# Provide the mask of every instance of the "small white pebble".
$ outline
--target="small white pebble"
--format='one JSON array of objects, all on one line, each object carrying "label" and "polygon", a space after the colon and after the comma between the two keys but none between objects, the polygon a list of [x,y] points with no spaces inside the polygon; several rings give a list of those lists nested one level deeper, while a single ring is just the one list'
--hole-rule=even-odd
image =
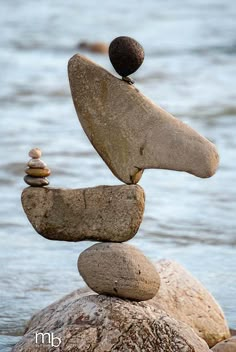
[{"label": "small white pebble", "polygon": [[40,158],[42,154],[41,150],[38,148],[34,148],[29,151],[29,156],[34,159]]}]

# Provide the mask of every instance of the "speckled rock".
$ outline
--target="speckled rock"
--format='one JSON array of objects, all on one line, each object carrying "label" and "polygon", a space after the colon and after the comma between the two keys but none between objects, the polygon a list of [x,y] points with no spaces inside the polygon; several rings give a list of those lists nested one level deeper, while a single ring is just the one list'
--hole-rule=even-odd
[{"label": "speckled rock", "polygon": [[77,54],[70,59],[68,69],[71,91],[78,117],[84,130],[94,147],[114,174],[122,181],[128,184],[137,183],[141,177],[144,169],[152,168],[185,171],[196,176],[204,178],[212,176],[217,169],[219,158],[215,146],[209,141],[200,135],[190,127],[174,117],[147,98],[134,87],[113,76],[107,71],[86,58]]},{"label": "speckled rock", "polygon": [[30,175],[28,176],[37,177],[46,177],[50,175],[51,173],[50,169],[46,168],[26,168],[25,170],[26,174]]},{"label": "speckled rock", "polygon": [[236,337],[231,337],[215,345],[211,350],[215,352],[236,352]]},{"label": "speckled rock", "polygon": [[205,342],[196,335],[193,330],[186,325],[170,317],[163,311],[157,310],[149,305],[149,301],[140,303],[128,301],[113,297],[102,296],[87,294],[78,290],[66,296],[59,301],[49,306],[33,316],[27,327],[24,337],[17,343],[11,352],[29,352],[36,351],[35,336],[36,332],[46,333],[50,332],[61,339],[61,343],[59,348],[54,348],[48,343],[43,344],[41,343],[37,344],[37,352],[57,351],[62,352],[128,352],[136,351],[145,352],[208,352],[209,350]]},{"label": "speckled rock", "polygon": [[91,240],[121,242],[126,241],[133,237],[137,232],[142,220],[145,202],[144,190],[139,186],[134,185],[130,186],[124,185],[118,186],[101,186],[92,188],[78,189],[44,188],[26,188],[22,193],[22,205],[29,220],[37,232],[48,239],[55,240],[74,241]]},{"label": "speckled rock", "polygon": [[49,184],[49,182],[47,178],[39,177],[41,178],[37,177],[32,177],[28,175],[27,174],[24,178],[25,183],[33,187],[39,187],[48,186]]},{"label": "speckled rock", "polygon": [[36,169],[38,168],[43,169],[47,167],[46,163],[40,159],[36,158],[32,159],[31,158],[27,164],[30,168],[36,168]]},{"label": "speckled rock", "polygon": [[138,249],[131,245],[116,243],[99,243],[90,247],[81,253],[78,260],[78,270],[88,286],[97,293],[102,294],[106,294],[128,299],[140,301],[148,300],[154,297],[160,286],[160,280],[159,275],[153,265]]},{"label": "speckled rock", "polygon": [[114,39],[111,43],[109,47],[109,57],[112,64],[114,68],[118,74],[124,77],[129,75],[133,73],[140,67],[143,62],[144,58],[144,50],[142,46],[134,39],[126,36],[121,36]]},{"label": "speckled rock", "polygon": [[32,158],[40,158],[42,154],[41,150],[38,148],[34,148],[30,150],[28,155]]},{"label": "speckled rock", "polygon": [[191,326],[198,335],[205,340],[210,347],[214,346],[218,342],[224,340],[230,336],[228,325],[223,312],[219,305],[214,298],[204,286],[179,264],[173,261],[167,260],[162,260],[156,263],[156,267],[161,279],[161,285],[157,294],[150,302],[154,307],[165,311],[171,316]]}]

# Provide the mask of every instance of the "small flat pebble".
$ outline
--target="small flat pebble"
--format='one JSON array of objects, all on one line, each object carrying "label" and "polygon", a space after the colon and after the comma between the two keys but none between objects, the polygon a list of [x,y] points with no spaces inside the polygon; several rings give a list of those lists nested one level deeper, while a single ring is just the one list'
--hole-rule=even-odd
[{"label": "small flat pebble", "polygon": [[34,177],[44,177],[49,176],[51,172],[50,169],[46,168],[42,169],[43,168],[26,168],[25,170],[26,174],[27,174]]},{"label": "small flat pebble", "polygon": [[41,150],[38,148],[34,148],[30,150],[28,155],[32,158],[40,158],[42,154]]},{"label": "small flat pebble", "polygon": [[38,178],[36,177],[32,177],[28,175],[27,174],[24,178],[25,183],[33,187],[41,187],[49,185],[49,182],[47,178],[42,177]]},{"label": "small flat pebble", "polygon": [[37,158],[38,159],[34,158],[36,159],[30,159],[28,163],[27,164],[30,168],[34,168],[45,169],[47,166],[47,164],[43,161],[42,160]]},{"label": "small flat pebble", "polygon": [[78,260],[78,269],[82,277],[86,283],[91,289],[100,294],[106,294],[123,298],[140,301],[148,300],[154,297],[158,291],[160,286],[160,278],[158,273],[153,265],[143,254],[143,253],[133,246],[121,243],[99,243],[90,247],[81,253]]}]

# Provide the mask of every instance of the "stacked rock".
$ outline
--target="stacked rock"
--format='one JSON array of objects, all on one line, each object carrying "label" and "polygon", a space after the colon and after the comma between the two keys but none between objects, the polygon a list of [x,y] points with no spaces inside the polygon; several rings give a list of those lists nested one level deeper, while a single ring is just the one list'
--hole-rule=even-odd
[{"label": "stacked rock", "polygon": [[[156,269],[142,253],[134,247],[123,243],[135,236],[142,221],[145,201],[144,190],[137,184],[145,168],[160,168],[187,172],[202,178],[213,176],[218,164],[218,155],[214,145],[189,127],[156,105],[144,96],[132,85],[132,80],[128,77],[143,63],[144,53],[142,48],[133,38],[119,37],[111,43],[109,51],[111,62],[123,80],[118,79],[102,68],[84,57],[76,55],[70,59],[68,68],[71,91],[75,107],[82,126],[91,142],[116,177],[127,184],[120,186],[102,186],[84,189],[26,188],[22,194],[22,204],[30,222],[38,233],[51,240],[71,241],[94,240],[101,242],[92,246],[80,254],[78,261],[78,270],[89,287],[99,294],[105,294],[139,301],[151,299],[157,294],[160,286],[160,278]],[[50,175],[49,169],[36,167],[33,172],[31,167],[38,164],[32,160],[28,165],[26,180],[28,176],[34,178]],[[40,155],[31,151],[30,156],[39,159]]]},{"label": "stacked rock", "polygon": [[160,284],[159,275],[151,262],[135,247],[122,243],[132,238],[137,232],[142,221],[145,203],[145,197],[143,189],[138,185],[123,185],[119,186],[103,186],[81,189],[39,188],[26,188],[22,193],[22,205],[29,220],[36,231],[47,239],[65,241],[77,241],[90,240],[102,242],[87,249],[80,256],[78,262],[78,268],[81,275],[89,287],[98,293],[111,295],[136,300],[146,300],[152,298],[158,291]]},{"label": "stacked rock", "polygon": [[46,163],[42,160],[40,158],[42,154],[41,150],[38,148],[34,148],[29,151],[29,155],[31,158],[27,164],[28,167],[25,169],[25,173],[28,174],[24,177],[24,181],[29,185],[35,187],[41,187],[49,185],[49,181],[46,177],[50,175],[51,171],[47,167]]}]

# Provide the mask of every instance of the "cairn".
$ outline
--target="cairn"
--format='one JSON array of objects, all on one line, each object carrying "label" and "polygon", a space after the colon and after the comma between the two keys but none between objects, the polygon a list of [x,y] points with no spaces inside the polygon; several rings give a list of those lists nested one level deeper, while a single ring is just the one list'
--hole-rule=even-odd
[{"label": "cairn", "polygon": [[[213,175],[218,165],[218,155],[214,145],[189,127],[165,111],[141,94],[133,85],[133,81],[128,75],[136,71],[143,62],[144,52],[140,44],[130,37],[118,37],[110,45],[109,52],[111,61],[118,74],[122,76],[121,80],[86,58],[77,54],[70,59],[68,69],[72,96],[78,116],[88,138],[116,177],[127,184],[119,186],[102,186],[83,189],[27,188],[22,192],[22,204],[29,220],[37,232],[49,240],[74,241],[91,240],[100,242],[90,247],[81,253],[78,260],[78,270],[88,286],[99,294],[110,295],[132,300],[141,301],[153,298],[158,292],[160,285],[160,277],[152,263],[136,247],[123,243],[136,235],[142,220],[145,202],[144,190],[137,184],[146,168],[160,168],[187,172],[199,177],[209,177]],[[31,186],[42,186],[50,172],[40,159],[41,153],[31,151],[29,155],[33,158],[28,164],[25,180]]]},{"label": "cairn", "polygon": [[31,158],[27,164],[28,167],[25,170],[26,176],[24,177],[24,181],[29,185],[33,187],[41,187],[48,186],[49,182],[47,178],[45,178],[51,174],[51,172],[49,168],[48,170],[46,163],[42,160],[40,158],[42,154],[41,150],[38,148],[34,148],[29,151],[29,155]]}]

